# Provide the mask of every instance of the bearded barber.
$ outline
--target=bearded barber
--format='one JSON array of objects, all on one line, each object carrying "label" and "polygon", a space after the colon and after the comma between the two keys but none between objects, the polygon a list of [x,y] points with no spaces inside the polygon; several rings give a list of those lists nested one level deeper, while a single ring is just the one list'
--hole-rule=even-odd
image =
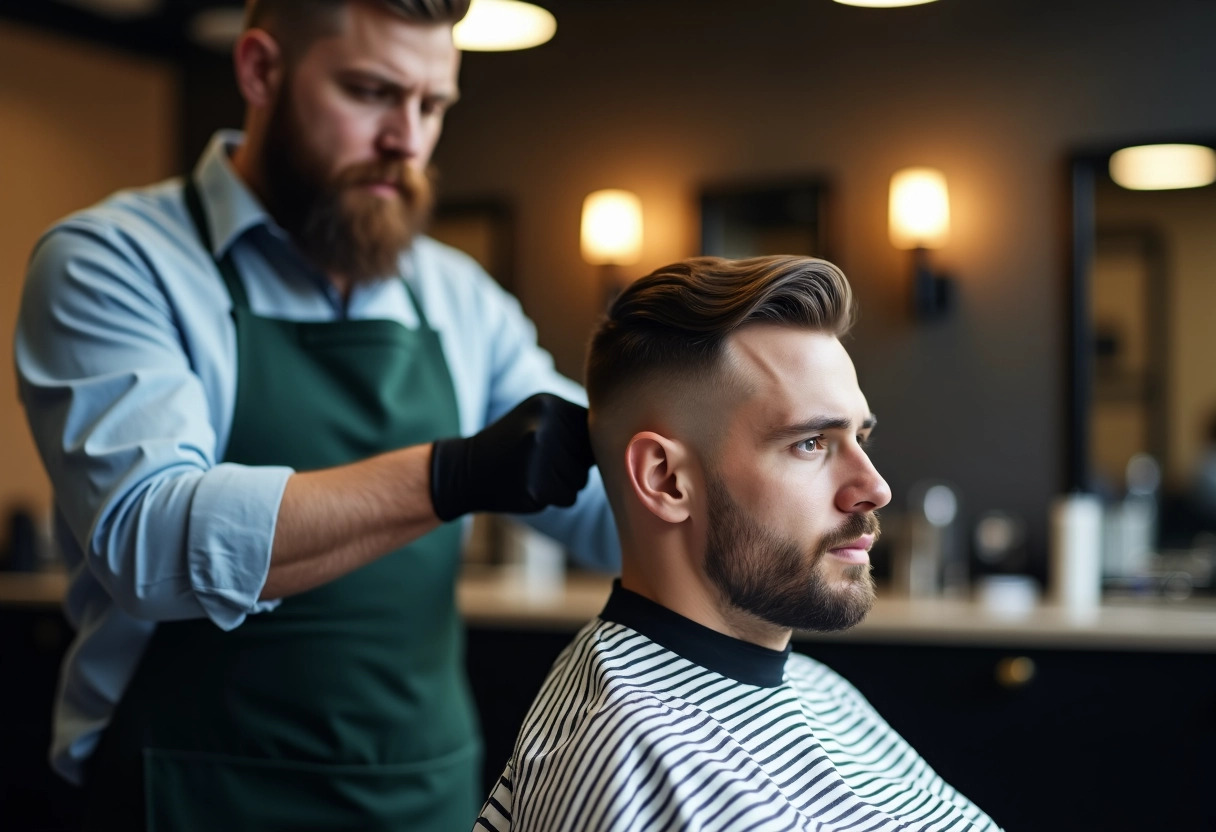
[{"label": "bearded barber", "polygon": [[247,111],[243,133],[218,133],[188,178],[121,193],[58,224],[40,240],[31,260],[15,342],[22,400],[55,491],[56,531],[72,576],[65,608],[78,633],[62,669],[51,754],[56,770],[85,788],[88,829],[334,829],[445,830],[469,827],[480,801],[480,744],[462,666],[461,628],[454,600],[463,516],[472,511],[514,512],[566,544],[588,564],[614,569],[619,554],[610,514],[590,455],[581,388],[557,374],[518,305],[469,259],[419,234],[431,201],[424,172],[457,89],[458,56],[450,35],[468,0],[255,0],[233,57]]}]

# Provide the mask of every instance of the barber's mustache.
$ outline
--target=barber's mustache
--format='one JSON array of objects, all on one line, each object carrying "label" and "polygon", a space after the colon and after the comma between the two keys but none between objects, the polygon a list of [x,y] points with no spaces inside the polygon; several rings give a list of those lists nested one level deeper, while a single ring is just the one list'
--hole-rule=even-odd
[{"label": "barber's mustache", "polygon": [[412,201],[429,193],[434,175],[433,169],[422,171],[399,160],[377,161],[350,165],[339,173],[332,185],[335,190],[375,184],[389,184],[395,186],[405,199]]}]

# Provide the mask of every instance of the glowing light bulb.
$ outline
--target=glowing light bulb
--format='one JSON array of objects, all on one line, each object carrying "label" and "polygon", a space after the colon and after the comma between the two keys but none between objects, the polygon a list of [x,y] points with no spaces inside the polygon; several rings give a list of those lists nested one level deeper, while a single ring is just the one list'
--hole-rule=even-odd
[{"label": "glowing light bulb", "polygon": [[458,49],[465,51],[505,51],[526,49],[538,46],[550,40],[556,32],[556,19],[549,11],[533,4],[514,0],[472,0],[468,13],[453,29],[453,40]]},{"label": "glowing light bulb", "polygon": [[944,173],[933,168],[915,167],[900,170],[892,177],[890,189],[889,232],[892,244],[899,249],[938,248],[947,244],[950,230],[950,214],[948,192]]},{"label": "glowing light bulb", "polygon": [[581,247],[583,259],[592,264],[632,265],[640,259],[642,240],[642,215],[640,199],[632,192],[616,189],[607,189],[591,193],[584,201],[581,228]]}]

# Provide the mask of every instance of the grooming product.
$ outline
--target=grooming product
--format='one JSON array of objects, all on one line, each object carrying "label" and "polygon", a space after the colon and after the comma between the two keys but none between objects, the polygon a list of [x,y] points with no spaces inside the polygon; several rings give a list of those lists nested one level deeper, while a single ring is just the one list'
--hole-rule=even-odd
[{"label": "grooming product", "polygon": [[1100,604],[1102,571],[1101,557],[1102,503],[1096,495],[1077,492],[1060,497],[1052,504],[1050,530],[1050,582],[1052,599],[1071,613],[1084,615],[1095,611]]}]

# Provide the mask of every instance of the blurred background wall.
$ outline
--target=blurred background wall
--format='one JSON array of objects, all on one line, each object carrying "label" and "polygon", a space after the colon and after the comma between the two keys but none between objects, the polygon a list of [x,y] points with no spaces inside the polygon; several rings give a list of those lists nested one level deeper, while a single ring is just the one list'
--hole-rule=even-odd
[{"label": "blurred background wall", "polygon": [[[452,111],[436,158],[446,200],[498,198],[512,204],[515,218],[515,289],[563,371],[575,377],[601,301],[595,271],[579,257],[580,201],[592,189],[621,186],[639,193],[645,214],[645,244],[636,275],[698,251],[697,195],[705,184],[823,177],[832,185],[832,252],[858,289],[862,317],[849,345],[880,427],[873,455],[900,501],[918,479],[941,478],[958,486],[964,521],[993,508],[1024,517],[1037,572],[1044,570],[1048,503],[1064,486],[1069,153],[1079,147],[1176,134],[1216,134],[1215,4],[1198,0],[953,0],[898,10],[860,10],[821,0],[611,0],[544,0],[560,25],[551,43],[523,52],[465,56],[462,102]],[[0,254],[6,267],[0,321],[11,328],[23,259],[44,222],[121,184],[145,182],[190,164],[215,126],[237,126],[241,114],[226,58],[193,49],[142,61],[7,24],[1,49],[5,179],[13,177],[13,142],[25,147],[19,182],[6,184],[5,215],[20,214],[20,233],[3,223]],[[957,306],[951,318],[931,325],[914,322],[907,313],[910,263],[886,238],[889,175],[911,163],[938,166],[950,181],[953,216],[952,242],[935,259],[957,277]],[[1,458],[20,464],[4,476],[4,493],[44,494],[11,393],[0,410]],[[46,115],[44,123],[19,128],[9,102]],[[88,65],[65,70],[67,57]]]}]

